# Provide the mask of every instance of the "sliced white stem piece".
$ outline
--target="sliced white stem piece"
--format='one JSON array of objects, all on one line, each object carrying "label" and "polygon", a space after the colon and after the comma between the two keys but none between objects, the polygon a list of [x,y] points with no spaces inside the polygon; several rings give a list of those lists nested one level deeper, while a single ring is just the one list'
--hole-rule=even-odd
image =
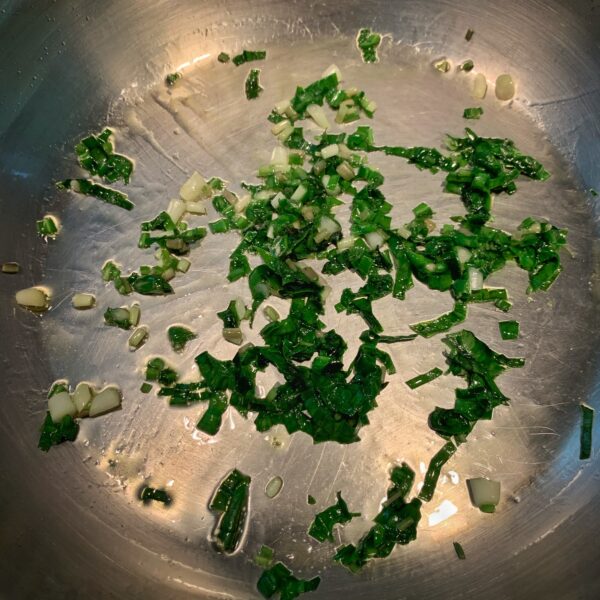
[{"label": "sliced white stem piece", "polygon": [[177,266],[177,270],[183,273],[186,273],[189,269],[191,265],[191,263],[188,259],[182,258],[178,260]]},{"label": "sliced white stem piece", "polygon": [[192,202],[197,201],[205,197],[209,197],[211,193],[210,187],[206,183],[203,177],[196,171],[194,171],[187,181],[180,187],[179,195],[182,200],[186,202]]},{"label": "sliced white stem piece", "polygon": [[33,311],[40,312],[47,310],[49,306],[49,297],[43,289],[35,287],[25,289],[21,290],[16,293],[15,297],[17,304]]},{"label": "sliced white stem piece", "polygon": [[481,509],[485,512],[493,512],[500,500],[501,485],[499,481],[490,480],[486,478],[467,479],[467,484],[471,500],[473,505]]},{"label": "sliced white stem piece", "polygon": [[202,201],[196,201],[192,202],[185,202],[185,209],[187,213],[198,215],[205,215],[207,211],[205,203]]},{"label": "sliced white stem piece", "polygon": [[401,226],[396,229],[396,233],[405,239],[409,239],[411,237],[411,233],[409,229],[404,226]]},{"label": "sliced white stem piece", "polygon": [[180,199],[172,199],[169,204],[166,213],[172,218],[173,223],[177,224],[186,212],[186,202]]},{"label": "sliced white stem piece", "polygon": [[339,148],[337,144],[331,144],[321,149],[321,154],[322,158],[326,160],[326,159],[330,158],[339,154]]},{"label": "sliced white stem piece", "polygon": [[223,328],[223,336],[225,340],[238,346],[242,344],[243,340],[243,334],[240,328]]},{"label": "sliced white stem piece", "polygon": [[74,392],[72,395],[72,400],[76,408],[78,416],[86,416],[92,401],[92,391],[89,384],[80,381],[76,387]]},{"label": "sliced white stem piece", "polygon": [[48,410],[54,423],[59,423],[64,417],[68,415],[72,417],[76,415],[77,411],[76,407],[69,394],[66,390],[53,395],[52,397],[48,399]]},{"label": "sliced white stem piece", "polygon": [[235,300],[235,308],[236,314],[239,320],[242,320],[246,318],[246,306],[244,302],[241,298],[237,297]]},{"label": "sliced white stem piece", "polygon": [[328,129],[330,126],[328,119],[323,107],[315,104],[312,104],[307,107],[306,111],[316,124],[323,129]]},{"label": "sliced white stem piece", "polygon": [[280,146],[276,146],[273,150],[271,157],[270,164],[273,165],[278,165],[287,166],[289,163],[288,152],[287,148]]},{"label": "sliced white stem piece", "polygon": [[477,99],[482,99],[486,96],[487,88],[487,82],[486,77],[481,73],[477,73],[473,79],[472,96]]},{"label": "sliced white stem piece", "polygon": [[326,216],[322,216],[320,220],[317,232],[315,236],[315,242],[318,243],[330,238],[330,237],[341,229],[340,225],[332,219]]},{"label": "sliced white stem piece", "polygon": [[139,323],[141,315],[141,308],[139,304],[133,303],[129,309],[129,321],[132,326],[136,327]]},{"label": "sliced white stem piece", "polygon": [[483,287],[484,280],[482,272],[478,269],[473,267],[469,267],[468,270],[469,287],[470,291],[477,291],[482,289]]},{"label": "sliced white stem piece", "polygon": [[268,305],[263,309],[263,312],[265,316],[270,322],[279,321],[280,317],[279,313],[278,313],[272,306]]},{"label": "sliced white stem piece", "polygon": [[456,252],[458,260],[461,264],[465,264],[470,259],[472,254],[470,250],[464,247],[459,246],[456,248]]},{"label": "sliced white stem piece", "polygon": [[237,214],[244,212],[244,211],[250,202],[252,197],[248,194],[243,195],[245,196],[241,196],[235,206],[235,210]]},{"label": "sliced white stem piece", "polygon": [[285,119],[275,124],[271,127],[271,130],[272,134],[276,136],[280,134],[285,129],[290,125],[290,121],[287,119]]},{"label": "sliced white stem piece", "polygon": [[94,417],[119,408],[121,404],[121,394],[119,388],[112,386],[108,386],[98,393],[92,400],[89,410],[89,416]]},{"label": "sliced white stem piece", "polygon": [[301,213],[305,220],[309,221],[313,221],[315,216],[314,213],[314,209],[312,206],[308,205],[307,206],[303,206],[300,210]]},{"label": "sliced white stem piece", "polygon": [[507,101],[513,98],[515,93],[515,85],[511,75],[507,74],[502,74],[496,78],[495,92],[496,96],[499,100],[503,101]]},{"label": "sliced white stem piece", "polygon": [[340,252],[350,248],[355,244],[356,240],[356,238],[352,237],[345,237],[343,238],[337,242],[337,250]]},{"label": "sliced white stem piece", "polygon": [[131,349],[136,350],[145,343],[148,337],[149,333],[148,327],[142,326],[136,329],[131,335],[128,340],[128,344]]},{"label": "sliced white stem piece", "polygon": [[95,306],[96,300],[95,295],[88,293],[75,293],[72,298],[72,304],[74,308],[81,310],[89,309]]},{"label": "sliced white stem piece", "polygon": [[378,230],[376,231],[367,233],[364,237],[367,244],[373,251],[383,245],[386,239],[386,237],[384,233]]},{"label": "sliced white stem piece", "polygon": [[290,198],[291,201],[298,202],[302,202],[305,198],[308,192],[307,188],[302,184],[300,184],[296,189]]},{"label": "sliced white stem piece", "polygon": [[351,166],[347,162],[343,161],[345,162],[340,163],[336,169],[336,171],[344,180],[349,181],[355,177],[355,173]]},{"label": "sliced white stem piece", "polygon": [[175,277],[176,273],[174,269],[172,268],[168,268],[162,273],[162,277],[165,281],[169,281]]},{"label": "sliced white stem piece", "polygon": [[282,115],[285,114],[290,107],[290,100],[281,100],[275,104],[274,109],[277,113]]},{"label": "sliced white stem piece", "polygon": [[288,123],[277,136],[277,137],[282,143],[284,142],[290,137],[294,130],[294,127],[290,124]]}]

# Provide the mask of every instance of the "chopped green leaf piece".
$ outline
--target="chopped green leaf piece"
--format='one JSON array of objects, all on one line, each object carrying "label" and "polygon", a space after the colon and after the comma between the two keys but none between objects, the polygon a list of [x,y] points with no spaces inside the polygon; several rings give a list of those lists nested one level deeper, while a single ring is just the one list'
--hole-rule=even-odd
[{"label": "chopped green leaf piece", "polygon": [[224,52],[222,52],[217,56],[217,60],[221,63],[226,63],[230,61],[230,55]]},{"label": "chopped green leaf piece", "polygon": [[175,85],[178,80],[182,78],[182,73],[178,72],[175,72],[168,74],[165,79],[165,82],[167,86],[171,87]]},{"label": "chopped green leaf piece", "polygon": [[453,542],[454,549],[458,558],[461,560],[465,560],[466,556],[464,551],[460,543],[456,542]]},{"label": "chopped green leaf piece", "polygon": [[262,50],[254,51],[243,50],[241,53],[233,57],[232,61],[235,66],[239,66],[245,63],[253,61],[262,60],[266,59],[266,51]]},{"label": "chopped green leaf piece", "polygon": [[443,374],[443,372],[440,368],[436,367],[427,372],[417,376],[405,382],[409,388],[414,389],[419,387],[435,379]]},{"label": "chopped green leaf piece", "polygon": [[337,500],[336,504],[329,507],[316,515],[314,520],[309,529],[308,534],[315,539],[321,542],[327,541],[334,542],[333,529],[336,524],[342,525],[349,522],[354,516],[360,516],[360,513],[352,513],[349,511],[346,503],[341,496],[341,492],[337,492]]},{"label": "chopped green leaf piece", "polygon": [[367,63],[372,63],[378,61],[377,49],[381,42],[381,36],[379,33],[373,32],[368,28],[364,28],[359,30],[357,38],[357,45],[362,55],[363,61]]},{"label": "chopped green leaf piece", "polygon": [[272,565],[274,558],[274,550],[266,545],[262,545],[258,553],[255,558],[255,564],[260,567],[264,569],[268,568]]},{"label": "chopped green leaf piece", "polygon": [[145,379],[151,382],[157,382],[164,386],[171,386],[177,381],[178,375],[176,371],[170,367],[166,365],[165,361],[161,358],[157,357],[148,360],[146,364]]},{"label": "chopped green leaf piece", "polygon": [[167,331],[168,338],[172,348],[176,352],[180,352],[184,350],[187,343],[198,336],[190,330],[181,326],[170,326]]},{"label": "chopped green leaf piece", "polygon": [[499,329],[502,340],[513,340],[519,338],[519,322],[512,320],[514,321],[503,321],[499,322]]},{"label": "chopped green leaf piece", "polygon": [[196,425],[197,429],[209,435],[215,435],[221,427],[223,414],[224,414],[228,407],[228,403],[227,396],[221,392],[215,392],[211,394],[204,393],[204,397],[209,396],[209,406]]},{"label": "chopped green leaf piece", "polygon": [[143,394],[146,394],[150,392],[153,388],[151,384],[147,382],[145,382],[141,385],[140,390]]},{"label": "chopped green leaf piece", "polygon": [[248,507],[249,489],[251,478],[234,469],[223,481],[215,493],[209,505],[210,510],[220,513],[214,532],[215,543],[219,550],[229,554],[235,551],[242,536],[245,526]]},{"label": "chopped green leaf piece", "polygon": [[316,504],[316,500],[313,496],[309,494],[307,497],[307,503],[310,505],[314,505]]},{"label": "chopped green leaf piece", "polygon": [[592,432],[594,413],[594,409],[584,404],[581,404],[581,412],[582,418],[580,440],[580,460],[586,460],[591,457],[592,445]]},{"label": "chopped green leaf piece", "polygon": [[260,71],[259,69],[251,69],[249,72],[245,82],[245,88],[246,98],[249,100],[258,98],[259,94],[263,91],[259,81]]},{"label": "chopped green leaf piece", "polygon": [[121,271],[119,267],[112,261],[107,261],[102,268],[102,279],[106,282],[112,281],[121,276]]},{"label": "chopped green leaf piece", "polygon": [[147,486],[145,486],[140,493],[140,499],[144,502],[156,501],[168,505],[172,502],[171,496],[163,489],[159,489]]},{"label": "chopped green leaf piece", "polygon": [[148,275],[132,277],[130,282],[134,290],[138,293],[144,295],[163,295],[173,293],[173,290],[170,284],[160,275],[148,274]]},{"label": "chopped green leaf piece", "polygon": [[293,600],[302,594],[316,590],[319,586],[320,582],[320,578],[316,577],[310,580],[304,580],[296,578],[288,568],[279,561],[271,568],[263,572],[257,583],[257,588],[264,598],[271,598],[278,593],[281,600]]},{"label": "chopped green leaf piece", "polygon": [[468,29],[465,35],[465,40],[470,42],[474,34],[474,30],[470,29]]},{"label": "chopped green leaf piece", "polygon": [[370,560],[374,558],[385,558],[391,553],[396,544],[405,545],[416,539],[417,533],[417,526],[421,518],[421,501],[416,498],[407,503],[407,496],[413,484],[414,478],[414,472],[404,463],[401,467],[395,467],[392,471],[391,476],[392,486],[388,489],[387,498],[380,513],[374,519],[375,525],[361,538],[356,546],[352,544],[341,546],[337,551],[334,559],[353,572],[357,572]]},{"label": "chopped green leaf piece", "polygon": [[456,325],[466,320],[467,310],[465,303],[457,302],[454,308],[451,312],[441,315],[435,319],[412,325],[409,327],[419,335],[427,338],[442,332],[447,331]]},{"label": "chopped green leaf piece", "polygon": [[[97,175],[109,183],[121,180],[127,185],[133,170],[133,163],[125,156],[115,153],[110,139],[113,133],[110,129],[105,129],[98,135],[90,135],[77,144],[75,149],[80,165],[92,175]],[[71,189],[106,200],[97,193],[91,193],[82,189],[75,190],[71,184]],[[105,194],[111,191],[98,185],[99,191],[106,190]],[[80,189],[82,187],[81,181],[87,180],[79,180]],[[78,180],[66,180],[70,181],[78,181]]]},{"label": "chopped green leaf piece", "polygon": [[470,72],[474,67],[474,62],[470,59],[465,61],[459,66],[459,70],[466,72]]},{"label": "chopped green leaf piece", "polygon": [[419,498],[428,503],[433,497],[441,471],[441,469],[448,460],[453,456],[457,449],[457,447],[449,440],[432,458],[429,464],[425,477],[424,484],[419,494]]},{"label": "chopped green leaf piece", "polygon": [[59,423],[54,423],[48,411],[42,426],[38,446],[41,450],[47,452],[53,445],[57,445],[67,441],[75,441],[79,430],[79,424],[69,415],[65,415]]},{"label": "chopped green leaf piece", "polygon": [[68,190],[88,196],[95,197],[107,203],[129,210],[133,210],[134,204],[128,198],[126,194],[110,188],[94,183],[88,179],[66,179],[55,184],[57,188],[63,190]]},{"label": "chopped green leaf piece", "polygon": [[473,107],[469,108],[465,108],[463,112],[463,118],[468,119],[479,119],[480,117],[483,113],[483,108],[479,107]]},{"label": "chopped green leaf piece", "polygon": [[44,236],[51,237],[55,237],[58,232],[58,227],[55,219],[51,216],[45,216],[43,219],[36,221],[36,225],[37,229],[39,235]]}]

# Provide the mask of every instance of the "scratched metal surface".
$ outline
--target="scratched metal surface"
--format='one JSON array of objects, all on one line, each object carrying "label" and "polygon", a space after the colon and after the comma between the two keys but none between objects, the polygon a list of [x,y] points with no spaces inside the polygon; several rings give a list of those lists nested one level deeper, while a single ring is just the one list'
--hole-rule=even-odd
[{"label": "scratched metal surface", "polygon": [[[251,559],[263,542],[301,576],[324,576],[316,598],[441,598],[597,598],[600,521],[593,501],[600,488],[599,454],[583,464],[578,459],[580,401],[598,407],[597,231],[595,206],[582,190],[600,186],[599,2],[459,2],[195,2],[0,2],[0,201],[2,205],[0,261],[17,260],[25,267],[19,276],[1,276],[2,398],[0,405],[0,596],[4,598],[255,598],[258,572]],[[215,313],[235,295],[250,298],[244,282],[226,286],[224,267],[236,237],[211,236],[192,255],[192,270],[175,280],[176,296],[162,299],[141,298],[142,321],[152,329],[148,344],[135,354],[126,351],[127,334],[102,326],[101,309],[76,314],[68,301],[72,290],[95,292],[100,307],[122,303],[119,295],[99,282],[98,267],[110,257],[133,269],[151,259],[136,247],[138,222],[156,215],[192,170],[225,178],[235,187],[268,159],[273,143],[264,119],[273,102],[291,94],[296,83],[312,81],[333,61],[380,106],[373,124],[379,142],[438,145],[444,132],[460,132],[462,109],[470,104],[467,75],[440,76],[429,63],[442,55],[456,63],[470,57],[490,81],[509,70],[518,83],[517,99],[501,107],[489,93],[477,132],[508,136],[544,162],[554,175],[548,183],[522,182],[516,196],[496,200],[497,225],[511,230],[526,216],[544,217],[571,231],[564,273],[549,293],[526,298],[524,273],[510,267],[493,281],[509,287],[524,336],[517,342],[501,342],[496,325],[504,316],[486,306],[472,307],[467,325],[497,350],[527,358],[526,368],[503,375],[501,386],[513,401],[476,430],[445,470],[434,500],[426,506],[418,540],[353,577],[331,563],[333,545],[311,543],[305,532],[315,510],[304,501],[310,492],[321,511],[341,489],[351,508],[365,515],[337,534],[337,542],[357,540],[384,497],[390,465],[405,459],[420,473],[440,443],[426,427],[426,416],[435,405],[449,406],[456,381],[445,376],[413,393],[402,381],[434,366],[444,366],[438,338],[391,348],[398,369],[357,445],[313,445],[309,437],[276,431],[260,434],[236,413],[228,414],[222,431],[213,440],[193,430],[200,408],[170,410],[161,399],[138,393],[144,358],[162,353],[187,376],[194,376],[192,357],[205,348],[229,358],[236,350],[222,341]],[[71,146],[84,134],[106,124],[116,127],[119,150],[136,158],[136,173],[128,191],[137,206],[131,214],[87,200],[57,195],[50,182],[77,173]],[[43,455],[35,448],[49,382],[59,378],[119,383],[124,391],[123,411],[83,423],[78,442]],[[228,559],[215,553],[208,539],[214,522],[205,505],[219,480],[233,466],[253,476],[250,519],[242,550]],[[442,222],[462,208],[441,193],[440,180],[390,158],[378,157],[371,160],[387,175],[384,190],[394,204],[394,219],[402,222],[416,203],[428,200]],[[381,301],[376,308],[387,332],[407,332],[407,324],[439,314],[449,306],[449,298],[417,288],[403,302]],[[270,55],[262,67],[263,96],[250,104],[242,96],[246,69],[215,63],[216,53],[264,46]],[[487,475],[502,481],[502,506],[493,517],[470,508],[464,478]],[[17,289],[42,282],[54,291],[53,309],[41,318],[15,308],[11,298]],[[357,27],[366,25],[387,33],[379,65],[362,65],[352,44]],[[198,339],[181,357],[168,352],[164,328],[176,320],[200,332]],[[171,487],[174,505],[141,507],[135,495],[143,482]],[[48,245],[36,238],[33,222],[47,211],[59,216],[64,232]],[[329,308],[325,322],[353,340],[363,328],[358,320],[337,315]],[[170,95],[160,83],[165,74],[182,65],[185,78]],[[285,479],[281,494],[269,501],[263,488],[274,474]],[[341,275],[332,282],[334,296],[357,279]],[[464,545],[469,560],[457,561],[451,545],[457,539]],[[470,45],[463,40],[468,26],[476,31]]]}]

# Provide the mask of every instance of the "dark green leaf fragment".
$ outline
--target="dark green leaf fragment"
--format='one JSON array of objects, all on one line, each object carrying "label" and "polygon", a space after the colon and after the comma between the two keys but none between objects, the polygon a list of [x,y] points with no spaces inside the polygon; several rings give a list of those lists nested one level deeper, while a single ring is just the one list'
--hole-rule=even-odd
[{"label": "dark green leaf fragment", "polygon": [[167,335],[172,348],[176,352],[180,352],[184,350],[187,343],[197,337],[195,333],[188,329],[182,326],[177,326],[175,325],[168,328]]},{"label": "dark green leaf fragment", "polygon": [[316,500],[313,496],[309,494],[307,497],[307,503],[310,505],[314,505],[316,504]]},{"label": "dark green leaf fragment", "polygon": [[474,62],[469,59],[465,61],[459,66],[459,70],[466,72],[470,72],[474,67]]},{"label": "dark green leaf fragment", "polygon": [[232,61],[235,66],[239,66],[248,62],[260,60],[264,60],[266,57],[266,51],[262,50],[254,51],[243,50],[243,52],[233,57]]},{"label": "dark green leaf fragment", "polygon": [[242,536],[245,526],[248,507],[249,489],[251,478],[234,469],[222,482],[215,493],[209,505],[210,510],[220,513],[214,532],[215,543],[219,550],[229,554],[235,551]]},{"label": "dark green leaf fragment", "polygon": [[168,505],[172,502],[172,499],[166,490],[145,486],[140,493],[140,499],[144,502],[156,501]]},{"label": "dark green leaf fragment", "polygon": [[377,62],[378,58],[377,53],[377,49],[381,42],[381,34],[374,32],[367,28],[359,29],[359,32],[357,38],[357,45],[362,55],[363,61],[367,63]]},{"label": "dark green leaf fragment", "polygon": [[53,422],[49,412],[47,412],[41,430],[38,446],[41,450],[47,452],[53,445],[57,445],[67,441],[75,441],[79,430],[79,424],[69,415],[65,415],[59,424]]},{"label": "dark green leaf fragment", "polygon": [[453,542],[454,549],[458,558],[461,560],[465,560],[466,556],[464,551],[460,543],[456,542]]},{"label": "dark green leaf fragment", "polygon": [[499,329],[502,340],[513,340],[519,338],[519,322],[513,320],[511,321],[503,321],[499,322]]},{"label": "dark green leaf fragment", "polygon": [[217,60],[221,63],[226,63],[230,61],[230,55],[224,52],[222,52],[217,56]]},{"label": "dark green leaf fragment", "polygon": [[468,29],[465,35],[465,40],[470,42],[474,34],[474,30],[470,29]]},{"label": "dark green leaf fragment", "polygon": [[580,440],[580,460],[586,460],[591,457],[592,445],[592,432],[594,413],[594,409],[581,403],[581,414],[582,418]]},{"label": "dark green leaf fragment", "polygon": [[159,357],[154,357],[156,358],[149,359],[146,364],[145,379],[152,382],[157,382],[164,386],[171,386],[177,381],[178,375],[176,371],[167,365],[163,359]]},{"label": "dark green leaf fragment", "polygon": [[260,71],[259,69],[251,69],[249,72],[245,82],[245,90],[246,98],[249,100],[258,98],[259,94],[263,91],[259,81]]},{"label": "dark green leaf fragment", "polygon": [[175,85],[178,80],[182,78],[182,73],[178,72],[174,72],[169,74],[165,77],[165,82],[167,86],[171,87]]},{"label": "dark green leaf fragment", "polygon": [[151,384],[146,382],[144,382],[140,387],[140,389],[141,393],[145,394],[149,393],[153,389]]},{"label": "dark green leaf fragment", "polygon": [[263,572],[257,583],[257,588],[264,598],[271,598],[278,593],[280,594],[280,600],[292,600],[305,593],[314,591],[319,587],[320,581],[319,576],[309,580],[304,580],[296,578],[289,569],[279,562],[271,568]]},{"label": "dark green leaf fragment", "polygon": [[405,382],[409,388],[414,389],[419,387],[435,379],[443,374],[443,372],[440,368],[436,367],[427,372],[419,375]]},{"label": "dark green leaf fragment", "polygon": [[483,113],[483,108],[479,107],[473,107],[469,108],[465,108],[463,112],[463,118],[468,119],[479,119],[480,117]]},{"label": "dark green leaf fragment", "polygon": [[126,194],[110,188],[94,183],[88,179],[66,179],[55,184],[57,188],[63,190],[68,190],[88,196],[95,197],[107,203],[129,210],[133,210],[134,204],[128,198]]},{"label": "dark green leaf fragment", "polygon": [[138,276],[134,277],[130,282],[134,290],[138,293],[144,295],[163,295],[173,293],[173,289],[169,283],[160,275],[154,274],[147,274],[149,275]]},{"label": "dark green leaf fragment", "polygon": [[[121,180],[128,184],[133,168],[133,163],[128,158],[113,151],[113,146],[110,140],[112,133],[111,129],[106,129],[97,135],[91,135],[83,139],[76,145],[75,149],[80,165],[92,175],[97,175],[106,181],[110,183]],[[98,195],[86,192],[82,190],[80,191],[89,195]]]},{"label": "dark green leaf fragment", "polygon": [[337,502],[316,515],[308,531],[309,535],[320,542],[328,541],[333,542],[333,529],[336,524],[342,525],[349,522],[353,517],[360,516],[360,513],[352,513],[349,511],[346,503],[341,496],[341,492],[337,492]]},{"label": "dark green leaf fragment", "polygon": [[353,572],[357,572],[370,560],[376,558],[385,558],[391,553],[396,544],[405,545],[416,539],[417,527],[421,517],[421,502],[418,498],[407,502],[407,496],[414,481],[414,472],[404,463],[401,467],[395,467],[391,474],[392,486],[388,489],[387,498],[380,513],[374,519],[375,524],[359,541],[357,545],[351,544],[339,547],[333,559],[339,562]]},{"label": "dark green leaf fragment", "polygon": [[223,415],[227,409],[228,405],[227,396],[221,392],[215,392],[210,394],[209,395],[209,406],[196,425],[197,429],[209,435],[215,435],[221,427]]},{"label": "dark green leaf fragment", "polygon": [[423,486],[419,494],[419,498],[428,503],[433,497],[435,490],[441,471],[441,469],[448,460],[453,456],[457,449],[453,442],[449,441],[431,458],[425,477]]}]

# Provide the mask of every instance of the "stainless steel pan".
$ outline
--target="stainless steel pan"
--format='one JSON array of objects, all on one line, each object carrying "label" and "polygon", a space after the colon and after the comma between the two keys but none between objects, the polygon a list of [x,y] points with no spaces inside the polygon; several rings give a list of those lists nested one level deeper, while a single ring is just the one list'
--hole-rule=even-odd
[{"label": "stainless steel pan", "polygon": [[[584,190],[600,186],[600,5],[595,0],[419,1],[274,1],[46,2],[0,1],[0,261],[17,260],[25,267],[19,276],[1,276],[2,398],[0,405],[0,595],[4,598],[255,598],[258,573],[251,559],[263,542],[300,575],[322,574],[323,582],[314,598],[390,599],[507,598],[592,599],[600,596],[597,494],[600,488],[599,452],[589,462],[578,461],[579,402],[598,406],[597,203]],[[176,412],[160,399],[138,393],[145,356],[167,352],[163,326],[179,320],[200,331],[198,342],[174,362],[191,375],[193,356],[203,348],[228,356],[214,313],[235,294],[249,295],[243,282],[227,288],[222,271],[235,239],[213,236],[195,252],[192,270],[177,282],[177,296],[164,300],[142,299],[143,321],[151,326],[150,342],[136,354],[126,352],[124,337],[102,326],[100,310],[76,314],[69,305],[73,290],[95,291],[101,306],[120,304],[120,297],[100,283],[99,266],[111,256],[134,269],[146,259],[136,247],[137,223],[156,214],[193,169],[238,183],[268,158],[271,141],[264,119],[274,101],[291,94],[296,83],[312,81],[333,61],[380,106],[373,126],[381,142],[438,145],[444,133],[462,130],[462,109],[470,104],[467,75],[441,76],[429,63],[444,55],[455,63],[470,57],[491,82],[500,72],[511,72],[518,86],[515,102],[501,107],[489,93],[478,132],[508,136],[544,161],[554,175],[548,183],[524,182],[516,196],[496,201],[497,225],[512,228],[525,216],[545,217],[570,230],[570,255],[564,254],[565,272],[549,292],[526,300],[524,274],[510,269],[495,280],[510,287],[524,334],[522,343],[499,342],[495,310],[474,307],[467,324],[495,348],[527,358],[527,366],[504,377],[502,384],[513,402],[483,425],[447,468],[434,501],[428,504],[418,540],[353,577],[330,562],[333,546],[310,543],[305,532],[314,511],[304,500],[310,492],[324,508],[341,489],[351,506],[366,516],[337,534],[340,541],[357,540],[384,496],[390,464],[407,459],[418,471],[439,443],[425,425],[432,406],[450,401],[454,383],[449,377],[411,393],[401,382],[441,362],[441,345],[436,339],[393,350],[398,370],[357,445],[315,445],[304,435],[261,434],[235,413],[214,440],[194,432],[198,406]],[[72,147],[81,136],[108,123],[116,128],[119,149],[135,158],[137,168],[129,192],[138,207],[130,214],[84,199],[58,194],[51,182],[77,173]],[[58,378],[120,383],[126,395],[122,411],[85,423],[77,442],[44,455],[35,448],[49,383]],[[229,559],[217,554],[208,540],[214,522],[205,505],[219,480],[234,465],[253,476],[250,524],[242,551]],[[399,220],[419,201],[428,200],[444,218],[458,207],[440,192],[440,180],[391,159],[374,159],[387,175],[386,190]],[[262,76],[265,93],[250,104],[243,97],[244,70],[217,64],[217,52],[261,47],[270,52]],[[448,301],[420,290],[404,302],[381,305],[384,322],[392,331],[445,310]],[[503,481],[502,505],[495,516],[484,516],[470,507],[463,479],[484,474]],[[16,308],[12,299],[15,290],[41,282],[53,288],[53,309],[41,318]],[[380,65],[362,66],[353,39],[361,25],[386,33]],[[173,506],[141,506],[135,495],[143,482],[171,486]],[[48,245],[36,237],[34,221],[47,211],[60,216],[64,232]],[[165,73],[181,67],[185,79],[170,95],[161,83]],[[284,490],[272,501],[263,494],[264,485],[275,474],[284,478]],[[451,546],[456,539],[466,548],[467,561],[457,561]],[[326,322],[335,328],[343,320],[331,311]],[[470,44],[463,38],[468,27],[476,32]],[[348,335],[360,331],[360,323],[352,321]]]}]

